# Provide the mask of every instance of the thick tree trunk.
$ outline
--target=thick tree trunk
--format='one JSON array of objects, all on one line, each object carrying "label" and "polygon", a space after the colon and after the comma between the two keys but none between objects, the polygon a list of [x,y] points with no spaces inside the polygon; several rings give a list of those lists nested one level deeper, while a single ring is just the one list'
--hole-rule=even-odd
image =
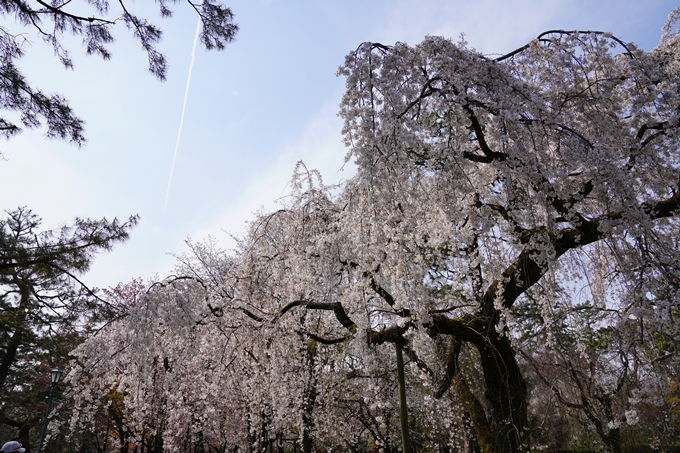
[{"label": "thick tree trunk", "polygon": [[453,387],[467,414],[478,443],[481,453],[495,453],[495,437],[488,422],[486,414],[481,404],[469,388],[463,377],[457,372],[453,379]]},{"label": "thick tree trunk", "polygon": [[25,448],[25,453],[31,453],[30,443],[30,439],[29,435],[31,430],[35,424],[27,423],[20,427],[19,432],[20,443],[21,443],[23,448]]},{"label": "thick tree trunk", "polygon": [[160,427],[156,432],[154,442],[154,453],[163,453],[163,436],[164,426]]},{"label": "thick tree trunk", "polygon": [[17,351],[22,342],[22,330],[19,326],[13,333],[2,356],[2,360],[0,360],[0,389],[3,389],[6,380],[9,373],[9,370],[16,360]]},{"label": "thick tree trunk", "polygon": [[466,409],[463,413],[463,425],[465,436],[465,445],[463,451],[465,453],[482,453],[481,447],[475,432],[470,415]]},{"label": "thick tree trunk", "polygon": [[527,420],[527,393],[526,384],[520,370],[511,344],[508,338],[497,334],[495,329],[487,332],[485,341],[475,345],[479,352],[486,388],[486,395],[492,407],[491,424],[494,432],[496,453],[514,453],[525,452],[529,450],[529,444]]},{"label": "thick tree trunk", "polygon": [[[483,451],[491,450],[500,453],[517,453],[529,451],[529,438],[527,430],[527,391],[525,382],[516,359],[514,350],[508,338],[496,331],[498,312],[489,308],[490,315],[481,314],[468,316],[463,318],[450,318],[440,315],[433,315],[433,323],[430,329],[430,335],[452,335],[457,344],[470,343],[478,350],[486,389],[485,395],[491,406],[490,414],[484,409],[465,383],[464,377],[457,368],[457,347],[455,343],[447,363],[447,376],[456,387],[456,392],[472,418],[474,428]],[[489,439],[488,426],[493,434],[493,440]]]},{"label": "thick tree trunk", "polygon": [[22,281],[15,278],[14,283],[19,288],[21,297],[19,306],[14,311],[16,318],[10,321],[15,328],[8,342],[5,350],[0,361],[0,393],[3,389],[11,367],[17,361],[17,352],[22,343],[26,320],[26,316],[29,311],[30,297],[30,290],[26,284]]},{"label": "thick tree trunk", "polygon": [[620,436],[620,432],[619,428],[613,428],[609,433],[607,437],[607,445],[612,453],[622,453],[621,443]]}]

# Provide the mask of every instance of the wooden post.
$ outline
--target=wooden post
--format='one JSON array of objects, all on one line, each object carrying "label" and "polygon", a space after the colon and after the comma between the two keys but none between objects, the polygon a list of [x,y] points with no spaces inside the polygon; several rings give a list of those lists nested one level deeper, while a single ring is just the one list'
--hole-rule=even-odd
[{"label": "wooden post", "polygon": [[400,416],[402,436],[402,449],[403,453],[411,453],[409,429],[408,424],[408,418],[406,401],[405,386],[404,366],[402,349],[402,345],[398,342],[396,343],[398,375],[398,387],[400,410]]}]

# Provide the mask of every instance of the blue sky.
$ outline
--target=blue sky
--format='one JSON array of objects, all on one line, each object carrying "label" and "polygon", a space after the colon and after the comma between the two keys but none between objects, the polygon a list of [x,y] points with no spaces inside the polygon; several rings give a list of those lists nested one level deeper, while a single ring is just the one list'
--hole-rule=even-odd
[{"label": "blue sky", "polygon": [[[181,113],[197,18],[187,4],[176,5],[173,19],[160,19],[151,4],[130,3],[130,9],[145,14],[164,29],[164,38],[159,48],[169,58],[168,80],[161,83],[147,72],[146,56],[122,25],[117,29],[112,61],[86,56],[77,39],[66,39],[75,63],[75,71],[65,70],[32,30],[24,30],[30,43],[20,66],[35,87],[68,97],[75,112],[86,121],[87,144],[82,148],[44,139],[44,130],[26,131],[18,138],[0,142],[5,161],[0,161],[0,208],[7,210],[26,205],[43,218],[46,229],[71,221],[75,217],[110,218],[139,214],[142,220],[129,241],[97,259],[84,280],[93,286],[106,287],[138,277],[164,277],[173,271],[174,255],[186,251],[185,238],[199,241],[210,235],[228,249],[233,243],[225,231],[238,235],[255,210],[276,208],[276,200],[287,194],[287,184],[298,159],[321,171],[327,184],[352,177],[351,163],[343,168],[345,151],[340,139],[341,120],[336,116],[345,81],[334,74],[346,55],[364,41],[417,44],[427,35],[442,35],[457,40],[462,32],[471,46],[485,53],[505,53],[528,42],[541,32],[553,28],[609,31],[648,50],[657,44],[666,15],[677,5],[671,1],[556,1],[485,0],[475,1],[320,1],[236,0],[228,2],[241,29],[236,41],[220,53],[197,49],[172,184],[166,210],[164,204]],[[11,20],[2,26],[20,32]]]}]

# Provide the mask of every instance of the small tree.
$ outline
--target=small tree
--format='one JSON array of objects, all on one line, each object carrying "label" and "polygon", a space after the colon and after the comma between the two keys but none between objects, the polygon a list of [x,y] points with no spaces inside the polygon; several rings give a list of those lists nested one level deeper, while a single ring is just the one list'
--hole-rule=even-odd
[{"label": "small tree", "polygon": [[130,229],[137,224],[137,217],[131,217],[124,224],[117,221],[76,219],[73,226],[65,226],[56,231],[39,231],[40,219],[25,207],[9,213],[7,219],[0,222],[0,423],[15,428],[25,447],[30,449],[30,431],[42,418],[45,409],[43,397],[49,389],[48,372],[55,364],[65,365],[69,351],[82,341],[84,332],[95,327],[100,311],[107,304],[79,280],[79,275],[88,269],[96,253],[110,250],[114,244],[127,240]]}]

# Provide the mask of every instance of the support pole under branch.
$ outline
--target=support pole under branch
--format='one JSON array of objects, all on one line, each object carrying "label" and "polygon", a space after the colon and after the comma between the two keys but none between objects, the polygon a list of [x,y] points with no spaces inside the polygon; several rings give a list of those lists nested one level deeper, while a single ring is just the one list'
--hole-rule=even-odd
[{"label": "support pole under branch", "polygon": [[404,364],[403,359],[402,346],[399,342],[395,343],[397,354],[398,380],[398,387],[400,410],[400,416],[402,436],[402,449],[403,453],[409,453],[411,452],[407,410],[405,388]]}]

